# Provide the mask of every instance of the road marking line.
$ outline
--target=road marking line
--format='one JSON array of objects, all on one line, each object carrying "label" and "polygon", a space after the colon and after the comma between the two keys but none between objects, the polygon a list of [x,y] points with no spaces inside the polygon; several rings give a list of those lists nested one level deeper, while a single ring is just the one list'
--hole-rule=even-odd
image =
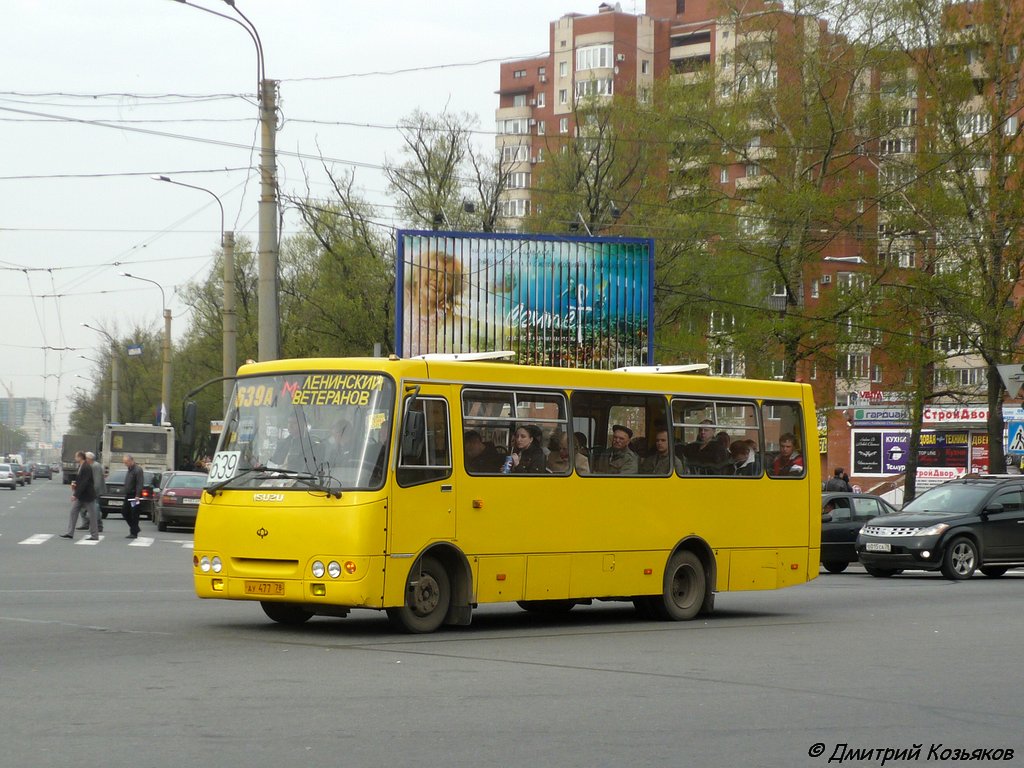
[{"label": "road marking line", "polygon": [[136,547],[149,547],[154,543],[155,539],[146,537],[139,537],[129,543],[129,546]]},{"label": "road marking line", "polygon": [[54,538],[55,534],[35,534],[20,542],[20,544],[33,545],[40,545]]},{"label": "road marking line", "polygon": [[80,545],[95,546],[106,537],[101,534],[98,540],[90,540],[87,536],[75,542],[76,545]]}]

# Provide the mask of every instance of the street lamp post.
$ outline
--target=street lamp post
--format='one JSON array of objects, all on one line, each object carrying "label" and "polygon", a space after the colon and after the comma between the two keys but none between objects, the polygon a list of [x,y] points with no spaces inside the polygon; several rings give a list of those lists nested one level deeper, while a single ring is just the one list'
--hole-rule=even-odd
[{"label": "street lamp post", "polygon": [[122,272],[122,276],[146,282],[157,286],[161,293],[164,323],[165,326],[162,351],[163,363],[161,397],[159,420],[161,424],[169,421],[169,410],[171,395],[171,379],[172,375],[171,362],[171,322],[172,318],[171,311],[166,305],[164,289],[161,284],[153,280]]},{"label": "street lamp post", "polygon": [[263,361],[279,358],[280,329],[278,283],[278,212],[276,154],[277,93],[278,81],[266,79],[264,53],[259,35],[253,23],[238,9],[234,0],[223,0],[242,20],[181,0],[174,0],[179,3],[229,20],[245,29],[255,45],[257,55],[259,115],[261,130],[260,172],[261,182],[261,194],[259,204],[258,271],[258,358]]},{"label": "street lamp post", "polygon": [[[221,221],[221,243],[223,258],[223,296],[222,319],[223,349],[222,375],[229,378],[235,374],[237,366],[237,322],[235,308],[234,263],[234,231],[224,231],[224,208],[219,197],[209,189],[177,181],[163,175],[152,177],[156,180],[204,192],[212,196],[216,201],[220,209]],[[223,405],[226,414],[234,382],[225,380],[223,384]]]},{"label": "street lamp post", "polygon": [[106,337],[112,346],[111,363],[111,400],[110,409],[111,423],[119,423],[119,364],[118,343],[106,331],[96,327],[88,325],[87,323],[81,323],[82,326],[99,333]]}]

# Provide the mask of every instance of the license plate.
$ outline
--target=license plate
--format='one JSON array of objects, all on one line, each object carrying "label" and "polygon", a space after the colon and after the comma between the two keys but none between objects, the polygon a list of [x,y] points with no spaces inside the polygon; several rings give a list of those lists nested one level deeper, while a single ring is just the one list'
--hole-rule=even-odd
[{"label": "license plate", "polygon": [[865,546],[866,551],[879,552],[891,552],[891,544],[885,543],[867,542]]},{"label": "license plate", "polygon": [[119,501],[108,501],[106,504],[107,507],[113,509],[119,509],[122,507],[122,503]]},{"label": "license plate", "polygon": [[245,594],[250,594],[266,596],[285,596],[285,584],[281,582],[251,581],[244,581],[244,588]]},{"label": "license plate", "polygon": [[200,503],[200,499],[196,498],[184,498],[181,503],[188,505],[197,505]]}]

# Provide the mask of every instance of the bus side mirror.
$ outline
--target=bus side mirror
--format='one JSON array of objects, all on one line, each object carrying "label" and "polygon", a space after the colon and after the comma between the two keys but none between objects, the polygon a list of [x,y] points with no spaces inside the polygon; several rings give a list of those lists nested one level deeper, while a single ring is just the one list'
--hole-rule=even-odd
[{"label": "bus side mirror", "polygon": [[415,458],[422,454],[425,444],[425,417],[423,411],[408,410],[405,415],[402,432],[401,445],[403,458]]},{"label": "bus side mirror", "polygon": [[183,414],[182,427],[182,443],[189,448],[194,444],[197,413],[197,403],[194,401],[189,401],[185,406]]}]

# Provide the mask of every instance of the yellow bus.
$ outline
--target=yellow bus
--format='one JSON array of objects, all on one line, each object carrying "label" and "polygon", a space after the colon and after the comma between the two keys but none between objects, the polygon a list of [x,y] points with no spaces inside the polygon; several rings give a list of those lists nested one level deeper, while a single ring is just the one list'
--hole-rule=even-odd
[{"label": "yellow bus", "polygon": [[298,625],[315,615],[342,616],[357,608],[384,610],[395,625],[409,632],[430,632],[444,624],[469,625],[474,606],[514,601],[528,611],[559,612],[595,600],[631,600],[642,617],[687,620],[711,612],[717,592],[776,589],[809,581],[818,574],[820,542],[820,470],[818,460],[805,460],[801,448],[817,446],[814,404],[808,385],[691,375],[670,367],[603,371],[533,367],[449,355],[415,358],[303,359],[250,364],[241,367],[196,521],[193,583],[200,598],[259,601],[270,620]]}]

